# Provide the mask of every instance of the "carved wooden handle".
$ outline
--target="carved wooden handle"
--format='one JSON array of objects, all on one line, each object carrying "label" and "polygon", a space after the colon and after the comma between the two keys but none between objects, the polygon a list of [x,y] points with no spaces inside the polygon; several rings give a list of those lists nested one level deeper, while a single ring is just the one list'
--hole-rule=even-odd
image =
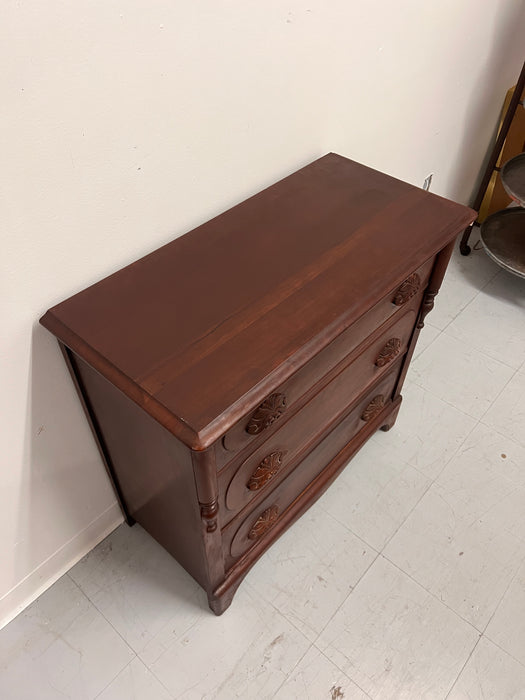
[{"label": "carved wooden handle", "polygon": [[382,367],[390,362],[399,354],[401,346],[401,340],[398,338],[390,338],[387,342],[378,355],[375,361],[375,365],[378,367]]},{"label": "carved wooden handle", "polygon": [[248,534],[248,539],[253,540],[257,540],[269,530],[278,518],[279,510],[277,506],[273,505],[264,511],[257,519],[252,526]]},{"label": "carved wooden handle", "polygon": [[361,419],[366,422],[372,420],[375,416],[379,414],[383,408],[385,403],[385,399],[383,395],[377,395],[371,400],[361,415]]},{"label": "carved wooden handle", "polygon": [[246,432],[252,435],[257,435],[274,423],[284,412],[286,408],[286,397],[280,393],[272,394],[256,409],[246,427]]},{"label": "carved wooden handle", "polygon": [[264,458],[257,467],[250,478],[247,484],[247,488],[251,491],[255,491],[262,488],[277,474],[281,467],[283,454],[282,452],[276,451]]},{"label": "carved wooden handle", "polygon": [[396,292],[393,301],[396,306],[400,306],[404,304],[417,293],[421,285],[421,281],[419,276],[417,273],[413,273],[403,282]]}]

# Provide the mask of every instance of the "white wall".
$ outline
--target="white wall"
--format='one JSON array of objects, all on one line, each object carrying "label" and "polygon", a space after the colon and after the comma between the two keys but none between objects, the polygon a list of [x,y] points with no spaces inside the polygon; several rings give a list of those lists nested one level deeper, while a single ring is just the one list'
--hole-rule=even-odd
[{"label": "white wall", "polygon": [[398,0],[267,0],[260,2],[241,0],[76,0],[4,0],[0,21],[2,145],[1,152],[1,392],[2,466],[0,474],[0,621],[8,619],[120,522],[120,513],[54,339],[36,323],[39,316],[50,306],[332,149],[419,185],[433,171],[433,190],[465,201],[470,196],[494,128],[505,91],[516,80],[523,58],[524,4],[517,0]]}]

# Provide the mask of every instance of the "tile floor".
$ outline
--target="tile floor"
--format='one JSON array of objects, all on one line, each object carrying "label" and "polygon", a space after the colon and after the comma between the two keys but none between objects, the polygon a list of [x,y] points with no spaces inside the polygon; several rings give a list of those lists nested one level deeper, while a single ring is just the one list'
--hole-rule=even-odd
[{"label": "tile floor", "polygon": [[455,253],[441,293],[421,338],[404,393],[405,399],[397,424],[389,433],[377,433],[319,502],[255,566],[240,589],[230,610],[220,619],[211,615],[199,586],[139,527],[120,527],[0,633],[0,699],[5,700],[86,700],[255,699],[402,700],[525,699],[525,282],[500,270],[479,250],[466,259]]}]

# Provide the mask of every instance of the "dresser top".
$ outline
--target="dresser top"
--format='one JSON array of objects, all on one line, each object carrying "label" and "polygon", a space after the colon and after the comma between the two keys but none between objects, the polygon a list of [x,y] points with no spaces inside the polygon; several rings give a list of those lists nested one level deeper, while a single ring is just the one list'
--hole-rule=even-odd
[{"label": "dresser top", "polygon": [[396,286],[412,271],[454,239],[477,216],[474,211],[335,154],[328,154],[247,200],[47,311],[40,323],[191,448],[204,449],[304,363]]}]

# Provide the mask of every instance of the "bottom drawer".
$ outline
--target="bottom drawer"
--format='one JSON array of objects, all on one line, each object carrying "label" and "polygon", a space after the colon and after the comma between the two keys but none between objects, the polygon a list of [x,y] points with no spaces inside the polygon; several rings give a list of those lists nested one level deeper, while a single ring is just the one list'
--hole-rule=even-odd
[{"label": "bottom drawer", "polygon": [[242,521],[242,516],[231,521],[222,531],[223,553],[227,570],[244,554],[251,548],[265,539],[267,535],[279,522],[288,508],[323,470],[330,461],[361,431],[389,404],[399,371],[399,362],[395,367],[363,397],[343,419],[297,466],[283,482]]}]

